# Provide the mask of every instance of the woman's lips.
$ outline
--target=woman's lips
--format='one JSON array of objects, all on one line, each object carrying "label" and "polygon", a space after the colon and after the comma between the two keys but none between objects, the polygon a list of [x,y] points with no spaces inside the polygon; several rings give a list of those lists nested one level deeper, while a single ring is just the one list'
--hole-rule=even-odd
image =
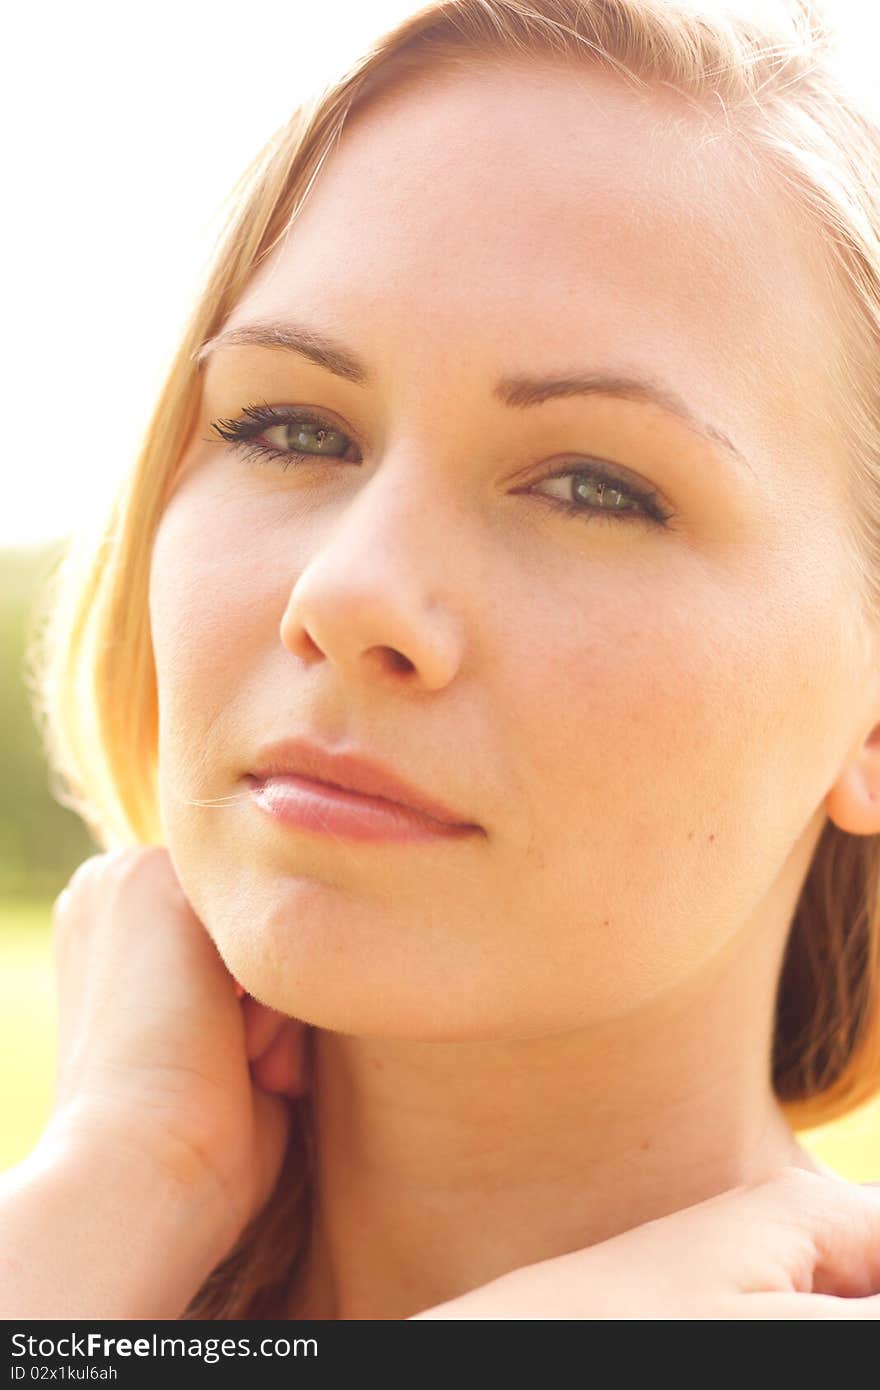
[{"label": "woman's lips", "polygon": [[283,773],[260,778],[248,773],[245,779],[258,806],[278,820],[291,827],[358,841],[412,841],[441,838],[459,839],[479,831],[478,826],[448,824],[395,802],[358,793],[291,773]]}]

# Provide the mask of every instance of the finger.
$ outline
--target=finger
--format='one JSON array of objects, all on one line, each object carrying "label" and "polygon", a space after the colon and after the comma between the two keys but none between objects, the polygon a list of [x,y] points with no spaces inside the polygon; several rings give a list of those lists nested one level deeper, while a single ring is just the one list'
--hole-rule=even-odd
[{"label": "finger", "polygon": [[300,1020],[288,1019],[273,1042],[258,1060],[252,1064],[252,1074],[256,1082],[265,1090],[282,1093],[292,1098],[306,1094],[308,1087],[308,1054],[307,1027]]},{"label": "finger", "polygon": [[735,1317],[746,1320],[880,1320],[880,1295],[850,1298],[819,1294],[780,1293],[749,1294]]},{"label": "finger", "polygon": [[246,1054],[249,1061],[253,1061],[260,1057],[269,1047],[289,1020],[288,1016],[265,1005],[249,995],[245,995],[240,1003],[245,1031]]},{"label": "finger", "polygon": [[287,1020],[285,1025],[263,1054],[252,1066],[252,1074],[259,1085],[265,1089],[291,1096],[303,1093],[305,1088],[304,1045],[305,1026],[297,1020]]},{"label": "finger", "polygon": [[860,1301],[875,1301],[880,1308],[880,1297],[873,1300],[869,1296],[880,1295],[880,1185],[873,1185],[867,1210],[863,1192],[855,1186],[855,1193],[859,1198],[848,1212],[833,1210],[820,1218],[817,1239],[818,1260],[814,1271],[813,1292],[817,1295],[836,1295]]},{"label": "finger", "polygon": [[254,1104],[256,1119],[257,1150],[255,1162],[255,1182],[256,1188],[254,1210],[261,1209],[272,1194],[284,1161],[292,1119],[291,1108],[279,1097],[258,1092],[254,1096]]},{"label": "finger", "polygon": [[[804,1290],[807,1295],[825,1295],[864,1300],[867,1296],[880,1294],[880,1185],[850,1183],[829,1179],[806,1170],[794,1169],[766,1185],[764,1196],[774,1204],[770,1212],[771,1217],[782,1218],[783,1227],[793,1237],[808,1237],[811,1247],[812,1287]],[[773,1209],[780,1196],[783,1200],[781,1212]]]}]

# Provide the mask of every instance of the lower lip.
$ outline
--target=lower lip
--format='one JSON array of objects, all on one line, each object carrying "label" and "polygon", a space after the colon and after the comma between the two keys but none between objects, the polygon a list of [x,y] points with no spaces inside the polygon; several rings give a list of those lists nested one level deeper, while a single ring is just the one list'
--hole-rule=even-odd
[{"label": "lower lip", "polygon": [[276,819],[292,827],[356,841],[414,841],[459,838],[470,835],[479,828],[472,825],[447,825],[396,803],[347,791],[299,776],[284,774],[262,779],[249,774],[245,779],[258,806]]}]

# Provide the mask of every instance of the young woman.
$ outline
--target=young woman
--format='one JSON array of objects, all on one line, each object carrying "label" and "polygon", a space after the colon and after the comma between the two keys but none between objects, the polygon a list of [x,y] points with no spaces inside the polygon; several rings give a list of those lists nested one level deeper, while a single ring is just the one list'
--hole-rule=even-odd
[{"label": "young woman", "polygon": [[[874,366],[880,333],[880,134],[837,75],[833,49],[805,4],[744,11],[646,0],[449,0],[410,17],[277,134],[237,190],[234,211],[138,459],[98,544],[73,550],[59,578],[42,677],[48,751],[74,804],[110,851],[82,865],[56,908],[61,1014],[58,1090],[35,1181],[63,1207],[72,1173],[107,1172],[107,1227],[128,1220],[135,1259],[128,1308],[163,1274],[173,1317],[405,1318],[447,1304],[450,1316],[520,1316],[572,1274],[571,1251],[637,1260],[760,1195],[759,1235],[813,1219],[825,1234],[793,1243],[780,1284],[763,1268],[754,1289],[821,1297],[765,1316],[878,1316],[878,1195],[820,1173],[795,1131],[840,1116],[880,1088],[880,466],[880,410]],[[831,1209],[870,1243],[831,1259]],[[176,1176],[151,1207],[131,1196],[144,1167]],[[571,1316],[652,1316],[638,1303],[591,1313],[588,1292]],[[185,1214],[189,1246],[154,1241]],[[26,1182],[7,1210],[25,1212]]]}]

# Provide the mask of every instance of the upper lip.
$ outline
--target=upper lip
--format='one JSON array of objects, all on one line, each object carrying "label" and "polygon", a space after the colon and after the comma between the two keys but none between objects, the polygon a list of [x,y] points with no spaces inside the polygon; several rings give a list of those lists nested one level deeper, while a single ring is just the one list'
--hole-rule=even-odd
[{"label": "upper lip", "polygon": [[293,774],[320,781],[344,790],[381,798],[401,805],[441,823],[452,825],[473,825],[465,817],[412,784],[386,766],[374,759],[353,751],[330,751],[301,737],[271,743],[261,749],[251,775],[263,780],[273,775]]}]

